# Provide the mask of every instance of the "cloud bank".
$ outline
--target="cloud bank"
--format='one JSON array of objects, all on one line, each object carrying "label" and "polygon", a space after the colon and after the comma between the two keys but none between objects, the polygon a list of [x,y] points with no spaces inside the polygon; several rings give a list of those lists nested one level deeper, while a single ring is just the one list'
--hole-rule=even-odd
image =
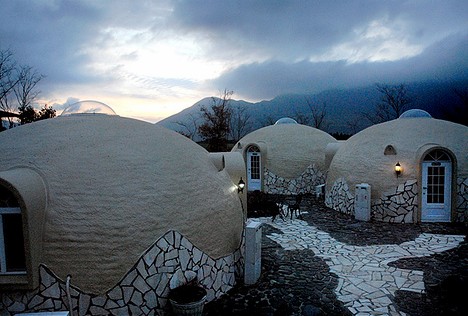
[{"label": "cloud bank", "polygon": [[227,0],[173,1],[104,1],[46,0],[40,1],[18,0],[0,0],[3,15],[0,24],[0,49],[11,49],[19,62],[33,66],[48,77],[40,83],[44,98],[64,103],[68,99],[90,99],[120,103],[124,112],[149,116],[162,116],[189,106],[203,96],[214,95],[226,88],[234,90],[236,96],[256,100],[287,93],[316,92],[328,89],[349,87],[377,82],[395,82],[419,80],[448,80],[467,77],[468,4],[465,0],[425,1],[375,1],[371,0],[341,1],[278,1],[274,0],[252,1]]}]

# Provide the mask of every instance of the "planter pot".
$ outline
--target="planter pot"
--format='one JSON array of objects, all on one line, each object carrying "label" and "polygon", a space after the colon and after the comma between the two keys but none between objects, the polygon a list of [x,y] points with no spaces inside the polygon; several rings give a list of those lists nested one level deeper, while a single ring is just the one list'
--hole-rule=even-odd
[{"label": "planter pot", "polygon": [[206,299],[207,292],[204,288],[191,285],[189,286],[185,285],[177,288],[171,291],[169,298],[174,314],[178,316],[201,316],[203,313],[203,309]]}]

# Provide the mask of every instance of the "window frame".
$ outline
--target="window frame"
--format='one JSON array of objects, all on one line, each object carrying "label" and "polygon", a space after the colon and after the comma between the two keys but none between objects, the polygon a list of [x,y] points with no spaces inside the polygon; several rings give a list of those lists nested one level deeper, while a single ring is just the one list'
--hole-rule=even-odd
[{"label": "window frame", "polygon": [[[0,275],[23,275],[27,274],[26,266],[24,271],[7,271],[7,260],[5,250],[6,252],[5,245],[3,227],[3,214],[18,214],[22,216],[21,208],[19,207],[0,207]],[[24,227],[21,231],[21,238],[24,244]],[[24,246],[23,247],[24,252]]]},{"label": "window frame", "polygon": [[[0,293],[4,290],[32,290],[38,287],[40,278],[39,267],[42,261],[42,254],[45,214],[47,207],[47,187],[41,175],[34,169],[24,167],[20,167],[4,171],[0,171],[0,186],[10,192],[15,201],[15,205],[3,204],[3,212],[13,212],[18,213],[18,208],[21,215],[23,242],[25,271],[13,271],[9,272],[3,271],[0,274]],[[2,239],[3,237],[3,225],[2,227]],[[4,245],[4,239],[1,244]]]}]

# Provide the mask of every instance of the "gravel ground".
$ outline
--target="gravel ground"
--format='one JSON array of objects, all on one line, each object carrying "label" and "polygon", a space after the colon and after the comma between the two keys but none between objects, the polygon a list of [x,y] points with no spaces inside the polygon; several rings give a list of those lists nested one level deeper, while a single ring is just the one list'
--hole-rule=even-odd
[{"label": "gravel ground", "polygon": [[[265,236],[273,232],[282,233],[268,225],[264,225],[262,244],[262,273],[258,282],[253,286],[238,285],[222,298],[207,304],[203,315],[352,315],[335,296],[334,291],[338,283],[338,277],[329,271],[327,264],[310,250],[286,251]],[[409,315],[468,315],[468,243],[466,239],[461,245],[454,249],[427,257],[398,260],[390,264],[398,268],[420,270],[424,271],[424,279],[427,293],[421,294],[404,291],[397,291],[393,300],[398,308]],[[426,224],[395,224],[376,222],[360,222],[347,215],[326,208],[321,201],[309,198],[303,200],[300,208],[308,213],[301,216],[310,224],[326,232],[339,241],[352,245],[397,244],[414,239],[423,232],[448,234],[467,235],[468,231],[466,225],[449,223]]]}]

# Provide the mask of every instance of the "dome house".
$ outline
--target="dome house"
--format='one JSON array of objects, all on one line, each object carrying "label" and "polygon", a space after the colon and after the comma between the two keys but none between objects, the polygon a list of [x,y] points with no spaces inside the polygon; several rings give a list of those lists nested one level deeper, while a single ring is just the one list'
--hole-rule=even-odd
[{"label": "dome house", "polygon": [[414,109],[402,114],[400,118],[372,126],[356,134],[341,145],[332,159],[328,175],[326,190],[326,205],[339,211],[354,215],[354,186],[365,182],[371,186],[371,219],[381,221],[402,223],[467,221],[468,209],[468,150],[466,143],[468,136],[468,127],[458,124],[433,118],[425,111]]},{"label": "dome house", "polygon": [[65,310],[72,309],[80,315],[148,314],[152,311],[165,311],[169,289],[195,278],[208,291],[208,301],[218,297],[234,285],[240,258],[240,249],[245,215],[236,185],[245,172],[244,162],[240,154],[226,153],[221,157],[213,157],[201,147],[183,136],[154,124],[118,116],[106,105],[88,101],[65,111],[62,116],[25,125],[0,133],[3,152],[0,158],[0,219],[4,225],[1,231],[0,248],[3,258],[0,267],[0,308],[12,314],[20,312]]},{"label": "dome house", "polygon": [[273,125],[261,128],[252,132],[245,136],[236,143],[231,151],[242,153],[247,165],[247,186],[249,191],[259,190],[267,193],[278,194],[298,194],[315,192],[315,186],[325,183],[326,174],[325,157],[325,151],[328,144],[337,142],[335,138],[325,132],[309,126],[299,124],[291,118],[281,118]]}]

